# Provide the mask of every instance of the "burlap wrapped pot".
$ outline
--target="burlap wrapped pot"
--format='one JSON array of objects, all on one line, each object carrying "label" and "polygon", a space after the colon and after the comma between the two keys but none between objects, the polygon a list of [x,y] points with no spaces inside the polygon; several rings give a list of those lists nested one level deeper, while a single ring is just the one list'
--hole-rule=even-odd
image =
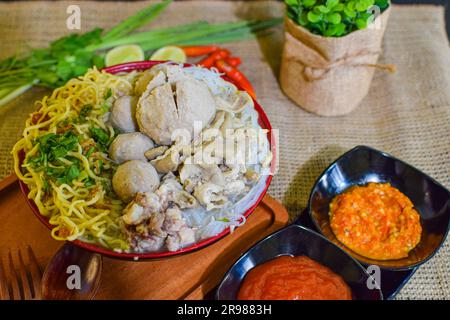
[{"label": "burlap wrapped pot", "polygon": [[285,37],[280,74],[280,81],[281,87],[285,94],[301,107],[310,112],[324,116],[334,116],[346,114],[354,110],[368,92],[375,68],[393,71],[394,66],[376,64],[381,51],[382,39],[391,9],[389,8],[378,16],[370,27],[362,30],[355,31],[343,37],[325,37],[316,35],[289,19],[285,18]]}]

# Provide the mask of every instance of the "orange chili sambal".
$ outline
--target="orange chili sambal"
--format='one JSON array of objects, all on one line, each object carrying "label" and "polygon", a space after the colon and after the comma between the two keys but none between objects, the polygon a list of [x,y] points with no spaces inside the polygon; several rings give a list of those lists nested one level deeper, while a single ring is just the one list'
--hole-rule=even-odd
[{"label": "orange chili sambal", "polygon": [[332,231],[340,242],[355,252],[365,257],[378,260],[392,260],[407,257],[409,253],[420,241],[422,229],[418,212],[414,209],[413,204],[408,197],[388,183],[370,183],[364,186],[354,186],[334,198],[330,205],[330,223]]},{"label": "orange chili sambal", "polygon": [[295,257],[287,256],[281,256],[257,266],[252,269],[247,273],[241,286],[237,298],[240,300],[352,300],[352,294],[349,287],[341,277],[333,272],[328,268],[305,256],[299,256]]}]

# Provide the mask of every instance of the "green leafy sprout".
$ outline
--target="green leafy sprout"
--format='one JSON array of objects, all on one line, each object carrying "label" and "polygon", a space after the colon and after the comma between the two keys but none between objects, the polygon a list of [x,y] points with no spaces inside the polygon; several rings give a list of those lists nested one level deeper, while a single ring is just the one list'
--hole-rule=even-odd
[{"label": "green leafy sprout", "polygon": [[342,37],[356,30],[365,29],[373,21],[375,13],[372,6],[378,6],[381,13],[389,7],[389,0],[285,0],[287,7],[287,16],[296,23],[304,27],[313,33],[327,37]]}]

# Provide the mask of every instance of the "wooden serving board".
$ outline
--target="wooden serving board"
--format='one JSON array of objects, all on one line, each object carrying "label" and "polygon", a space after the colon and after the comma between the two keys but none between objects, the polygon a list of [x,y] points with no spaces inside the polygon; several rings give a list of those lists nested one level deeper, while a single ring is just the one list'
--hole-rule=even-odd
[{"label": "wooden serving board", "polygon": [[[133,262],[104,258],[103,266],[102,283],[95,299],[202,299],[209,292],[217,286],[228,269],[245,251],[260,239],[286,225],[288,221],[288,214],[284,206],[266,194],[260,204],[250,216],[245,224],[221,240],[203,249],[183,255],[159,260]],[[15,250],[30,245],[35,253],[42,271],[62,243],[51,238],[49,231],[33,214],[20,190],[16,176],[10,176],[0,182],[0,258],[5,259],[9,250]]]}]

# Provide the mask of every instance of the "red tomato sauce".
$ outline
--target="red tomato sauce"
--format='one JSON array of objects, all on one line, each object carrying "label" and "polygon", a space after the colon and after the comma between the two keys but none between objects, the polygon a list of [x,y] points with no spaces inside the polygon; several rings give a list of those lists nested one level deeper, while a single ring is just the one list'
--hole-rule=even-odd
[{"label": "red tomato sauce", "polygon": [[240,300],[351,300],[352,296],[350,288],[340,276],[334,273],[328,268],[305,256],[299,256],[295,257],[287,256],[281,256],[257,266],[250,270],[245,277],[238,294],[237,298]]},{"label": "red tomato sauce", "polygon": [[352,250],[361,255],[372,259],[385,260],[397,259],[407,257],[409,253],[420,241],[422,229],[420,222],[420,216],[414,208],[412,203],[408,197],[389,184],[375,183],[370,183],[365,186],[356,186],[335,197],[330,204],[330,226],[339,241]]}]

